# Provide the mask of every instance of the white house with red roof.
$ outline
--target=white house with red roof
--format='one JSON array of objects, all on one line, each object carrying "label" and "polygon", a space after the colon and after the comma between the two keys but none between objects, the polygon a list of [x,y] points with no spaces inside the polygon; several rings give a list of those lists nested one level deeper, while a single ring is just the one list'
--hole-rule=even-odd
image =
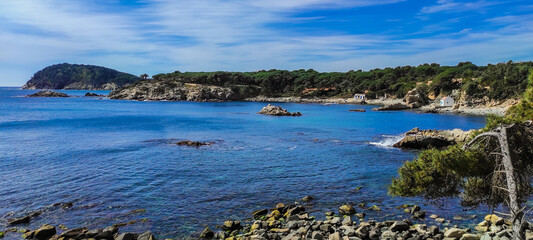
[{"label": "white house with red roof", "polygon": [[447,97],[443,97],[440,102],[440,106],[443,107],[452,107],[454,104],[454,99],[448,96]]}]

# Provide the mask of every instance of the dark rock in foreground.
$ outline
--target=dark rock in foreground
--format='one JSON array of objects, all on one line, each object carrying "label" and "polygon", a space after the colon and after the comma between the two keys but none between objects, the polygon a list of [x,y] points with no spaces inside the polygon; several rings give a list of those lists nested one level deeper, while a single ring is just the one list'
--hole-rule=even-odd
[{"label": "dark rock in foreground", "polygon": [[287,111],[287,110],[282,108],[279,106],[275,106],[268,104],[267,106],[262,108],[258,113],[259,114],[277,116],[300,116],[303,115],[299,112],[292,113]]},{"label": "dark rock in foreground", "polygon": [[447,130],[421,130],[418,128],[414,128],[406,133],[406,136],[401,140],[393,145],[393,147],[412,149],[423,149],[435,147],[437,148],[444,147],[454,144],[459,143],[464,143],[470,135],[471,131],[463,131],[459,129]]},{"label": "dark rock in foreground", "polygon": [[70,96],[64,93],[52,91],[39,91],[39,92],[32,94],[26,96],[28,97],[70,97]]},{"label": "dark rock in foreground", "polygon": [[186,141],[181,141],[176,143],[176,145],[183,146],[190,146],[197,147],[201,146],[210,145],[214,143],[212,142],[202,142],[196,141],[184,140]]}]

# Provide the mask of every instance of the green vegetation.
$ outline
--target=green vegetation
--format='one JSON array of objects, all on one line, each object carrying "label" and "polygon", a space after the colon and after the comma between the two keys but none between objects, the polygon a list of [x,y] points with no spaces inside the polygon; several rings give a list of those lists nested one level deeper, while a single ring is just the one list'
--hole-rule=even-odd
[{"label": "green vegetation", "polygon": [[124,73],[111,69],[99,66],[71,64],[64,63],[50,66],[43,69],[34,74],[33,76],[26,84],[23,88],[44,89],[104,89],[106,84],[113,84],[117,87],[121,87],[139,80],[139,77],[130,74]]},{"label": "green vegetation", "polygon": [[[396,196],[422,196],[428,199],[437,199],[448,197],[460,196],[464,206],[477,206],[481,204],[492,206],[505,203],[510,208],[515,236],[523,235],[522,222],[523,211],[521,206],[533,192],[532,180],[533,176],[533,127],[531,123],[533,116],[533,70],[528,77],[528,87],[520,103],[512,107],[504,117],[492,116],[488,117],[486,126],[473,134],[471,142],[463,147],[456,145],[443,150],[432,149],[421,152],[415,160],[406,162],[399,170],[399,176],[393,180],[389,188],[389,194]],[[510,181],[509,176],[515,179]]]},{"label": "green vegetation", "polygon": [[154,81],[193,83],[230,87],[245,96],[265,95],[270,97],[291,96],[318,97],[350,97],[357,93],[367,92],[367,97],[372,98],[380,97],[384,95],[402,97],[410,90],[417,87],[423,94],[446,95],[457,89],[466,91],[468,95],[479,97],[487,96],[493,99],[499,100],[519,96],[526,89],[528,72],[533,66],[533,62],[525,62],[516,63],[510,62],[478,67],[470,62],[463,62],[455,66],[441,66],[437,64],[424,64],[416,67],[408,66],[360,71],[321,73],[311,69],[291,71],[281,70],[274,70],[251,72],[176,72],[165,74],[158,74],[153,76]]}]

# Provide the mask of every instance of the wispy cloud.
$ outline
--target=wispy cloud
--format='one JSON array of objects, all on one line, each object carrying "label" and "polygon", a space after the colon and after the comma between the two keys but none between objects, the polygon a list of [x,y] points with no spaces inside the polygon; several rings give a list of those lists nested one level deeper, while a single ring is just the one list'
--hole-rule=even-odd
[{"label": "wispy cloud", "polygon": [[487,1],[483,0],[475,1],[467,1],[445,0],[438,0],[436,5],[429,6],[421,8],[421,13],[426,14],[436,13],[441,12],[454,12],[477,11],[482,11],[487,7],[501,4],[504,2],[494,1]]},{"label": "wispy cloud", "polygon": [[[530,57],[526,53],[533,51],[531,28],[533,20],[529,15],[490,14],[480,21],[481,27],[472,26],[463,27],[461,17],[450,20],[421,21],[415,16],[400,15],[401,11],[391,10],[399,4],[410,7],[410,2],[399,0],[372,1],[368,0],[270,0],[245,1],[241,0],[197,0],[193,1],[145,0],[134,6],[95,1],[31,0],[1,0],[0,8],[0,71],[5,77],[0,80],[0,85],[21,85],[37,70],[47,65],[60,62],[71,62],[102,65],[137,74],[146,72],[150,74],[173,71],[208,71],[219,70],[248,71],[274,68],[289,69],[312,68],[322,71],[340,71],[432,62],[454,64],[460,61],[471,60],[480,64],[511,59],[524,60]],[[375,17],[364,21],[390,24],[396,31],[360,30],[361,20],[352,20],[348,24],[330,20],[337,11],[353,10],[353,14],[375,10]],[[453,11],[457,7],[474,10],[478,7],[487,7],[495,2],[478,1],[470,3],[439,0],[437,4],[414,10],[415,14],[420,12],[433,15]],[[329,27],[313,28],[313,24],[326,19]],[[387,9],[393,13],[382,19],[382,11]],[[293,26],[295,24],[306,24],[305,31]],[[386,19],[403,19],[400,21],[390,21]]]}]

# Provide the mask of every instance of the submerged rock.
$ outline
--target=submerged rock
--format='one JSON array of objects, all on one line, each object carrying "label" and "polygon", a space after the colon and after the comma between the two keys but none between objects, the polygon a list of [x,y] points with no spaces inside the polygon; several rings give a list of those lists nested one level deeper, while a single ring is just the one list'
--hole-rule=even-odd
[{"label": "submerged rock", "polygon": [[25,223],[29,223],[31,219],[31,216],[27,215],[29,216],[25,216],[20,218],[16,218],[8,220],[8,225],[16,225]]},{"label": "submerged rock", "polygon": [[366,112],[366,110],[364,109],[349,109],[350,112]]},{"label": "submerged rock", "polygon": [[277,116],[300,116],[303,115],[299,112],[292,113],[287,111],[287,110],[282,108],[279,106],[275,106],[268,104],[267,106],[262,108],[258,113],[259,114]]},{"label": "submerged rock", "polygon": [[176,145],[183,146],[190,146],[197,147],[201,146],[210,145],[213,143],[211,142],[204,142],[196,141],[184,140],[186,141],[181,141],[176,143]]},{"label": "submerged rock", "polygon": [[52,91],[39,91],[39,92],[32,94],[26,96],[28,97],[70,97],[70,96],[64,93]]},{"label": "submerged rock", "polygon": [[458,143],[464,143],[468,138],[472,131],[463,131],[459,129],[447,130],[421,130],[418,128],[414,128],[406,133],[406,136],[401,140],[392,146],[400,148],[417,149],[422,149],[436,147],[438,148],[447,146]]}]

